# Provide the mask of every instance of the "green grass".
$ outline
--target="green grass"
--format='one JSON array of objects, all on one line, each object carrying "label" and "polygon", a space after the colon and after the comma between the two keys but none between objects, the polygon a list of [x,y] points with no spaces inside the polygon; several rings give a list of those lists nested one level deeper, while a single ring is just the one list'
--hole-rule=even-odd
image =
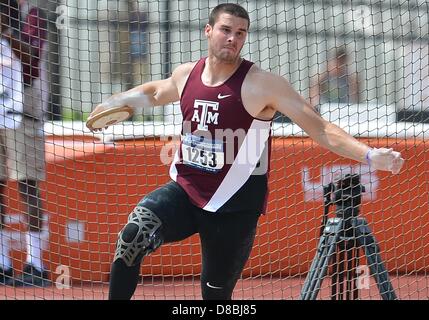
[{"label": "green grass", "polygon": [[[73,108],[67,107],[63,107],[62,113],[63,119],[63,121],[86,121],[90,113],[91,112],[84,112],[76,110],[71,109]],[[160,115],[155,115],[147,114],[145,115],[137,115],[132,118],[132,121],[149,122],[158,121],[162,121],[164,116]]]}]

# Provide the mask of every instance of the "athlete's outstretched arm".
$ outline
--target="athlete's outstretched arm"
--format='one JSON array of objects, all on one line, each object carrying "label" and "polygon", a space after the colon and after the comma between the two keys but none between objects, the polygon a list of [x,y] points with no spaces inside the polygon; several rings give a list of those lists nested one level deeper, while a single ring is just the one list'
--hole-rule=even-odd
[{"label": "athlete's outstretched arm", "polygon": [[95,107],[89,116],[91,117],[105,110],[123,106],[129,106],[133,108],[135,114],[140,113],[145,108],[163,105],[177,101],[180,99],[178,87],[178,83],[181,83],[188,73],[189,68],[189,64],[185,64],[176,68],[173,72],[172,76],[166,79],[148,82],[127,91],[119,93],[113,95],[103,102]]},{"label": "athlete's outstretched arm", "polygon": [[311,106],[289,83],[285,78],[276,75],[270,74],[264,84],[266,90],[270,89],[273,99],[269,104],[274,109],[284,114],[297,124],[314,140],[322,146],[342,156],[356,160],[361,162],[368,163],[375,169],[389,171],[393,173],[399,173],[404,161],[400,153],[391,149],[379,148],[372,148],[356,139],[337,126],[323,119]]}]

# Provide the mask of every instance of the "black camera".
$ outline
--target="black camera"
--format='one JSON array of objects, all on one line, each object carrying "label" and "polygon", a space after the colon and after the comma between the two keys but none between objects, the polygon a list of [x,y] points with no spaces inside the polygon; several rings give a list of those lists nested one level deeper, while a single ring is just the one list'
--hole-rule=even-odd
[{"label": "black camera", "polygon": [[[347,219],[358,216],[359,212],[359,207],[361,203],[362,193],[365,192],[365,187],[360,183],[360,174],[346,174],[345,176],[336,181],[336,183],[331,183],[326,186],[324,186],[325,204],[330,204],[334,203],[336,206],[336,215],[338,218]],[[331,202],[331,194],[335,195],[334,196],[334,200],[335,201]]]}]

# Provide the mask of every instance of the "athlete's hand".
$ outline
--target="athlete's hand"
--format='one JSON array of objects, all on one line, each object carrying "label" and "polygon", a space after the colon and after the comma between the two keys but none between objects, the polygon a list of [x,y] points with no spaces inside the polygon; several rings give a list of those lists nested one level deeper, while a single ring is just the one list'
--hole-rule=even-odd
[{"label": "athlete's hand", "polygon": [[[123,100],[124,93],[119,93],[111,96],[103,102],[97,105],[90,114],[87,120],[91,119],[91,118],[100,113],[106,110],[118,107],[125,105],[125,103]],[[98,131],[102,131],[102,129],[89,129],[94,132]],[[108,127],[107,125],[104,129],[105,129],[109,128]]]},{"label": "athlete's hand", "polygon": [[[102,112],[103,111],[107,110],[106,106],[102,103],[98,105],[97,105],[90,114],[87,119],[87,121],[89,120],[96,115]],[[101,131],[103,130],[101,129],[90,128],[90,131],[94,132]],[[107,129],[107,128],[108,127],[104,128]]]},{"label": "athlete's hand", "polygon": [[399,152],[395,151],[391,148],[387,149],[388,148],[373,148],[368,151],[366,158],[370,167],[374,168],[374,169],[386,171],[390,171],[394,174],[399,173],[404,163],[404,160]]}]

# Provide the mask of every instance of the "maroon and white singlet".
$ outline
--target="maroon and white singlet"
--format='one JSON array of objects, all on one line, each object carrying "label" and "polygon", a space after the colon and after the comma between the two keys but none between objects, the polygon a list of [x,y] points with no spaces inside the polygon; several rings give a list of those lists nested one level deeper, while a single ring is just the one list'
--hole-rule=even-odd
[{"label": "maroon and white singlet", "polygon": [[201,58],[191,72],[184,87],[180,102],[183,119],[181,143],[170,169],[170,176],[175,181],[185,190],[193,204],[205,210],[212,212],[258,210],[264,212],[268,190],[268,183],[269,161],[271,138],[271,120],[260,120],[251,116],[244,107],[241,98],[241,88],[246,75],[253,63],[243,59],[239,67],[231,77],[219,86],[209,87],[203,84],[201,78],[205,65],[205,58]]}]

